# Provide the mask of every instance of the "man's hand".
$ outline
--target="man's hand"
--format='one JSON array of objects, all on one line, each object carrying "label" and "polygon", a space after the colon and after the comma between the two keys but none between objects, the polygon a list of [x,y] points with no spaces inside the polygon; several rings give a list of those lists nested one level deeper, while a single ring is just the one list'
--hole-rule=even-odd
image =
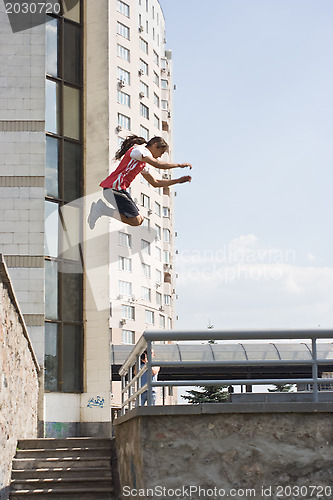
[{"label": "man's hand", "polygon": [[191,176],[184,176],[178,179],[178,183],[180,183],[191,182],[192,178]]},{"label": "man's hand", "polygon": [[181,163],[183,164],[179,164],[179,168],[183,168],[190,167],[188,168],[192,169],[192,165],[188,163]]}]

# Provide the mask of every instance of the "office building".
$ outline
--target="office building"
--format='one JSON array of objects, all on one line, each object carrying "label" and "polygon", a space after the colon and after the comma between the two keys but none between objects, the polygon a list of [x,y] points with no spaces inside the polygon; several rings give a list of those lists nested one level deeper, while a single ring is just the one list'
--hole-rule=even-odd
[{"label": "office building", "polygon": [[[148,138],[161,134],[169,144],[172,157],[172,53],[165,48],[165,20],[158,0],[101,0],[97,2],[65,0],[47,16],[47,21],[26,26],[23,21],[16,31],[3,3],[0,4],[1,67],[0,128],[0,251],[5,257],[19,302],[40,364],[45,366],[45,427],[47,435],[106,434],[110,432],[111,409],[120,406],[119,386],[110,379],[110,344],[122,345],[134,343],[146,328],[171,328],[174,320],[174,274],[172,259],[174,238],[172,189],[155,189],[138,176],[132,185],[131,193],[145,219],[144,225],[135,229],[103,216],[91,232],[86,222],[91,202],[102,195],[99,184],[116,165],[113,158],[123,139],[132,133]],[[156,171],[156,177],[164,175]]]}]

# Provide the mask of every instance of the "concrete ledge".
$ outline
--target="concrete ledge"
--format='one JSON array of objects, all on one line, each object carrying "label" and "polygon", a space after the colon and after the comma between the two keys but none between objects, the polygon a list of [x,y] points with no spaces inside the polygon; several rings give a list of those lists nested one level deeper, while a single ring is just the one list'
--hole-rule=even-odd
[{"label": "concrete ledge", "polygon": [[150,407],[146,406],[136,408],[122,416],[114,420],[114,425],[119,425],[127,421],[138,417],[149,416],[191,415],[214,414],[229,414],[264,413],[333,413],[333,402],[325,402],[321,403],[250,403],[246,404],[242,403],[220,403],[193,405],[174,405],[154,406]]},{"label": "concrete ledge", "polygon": [[[118,419],[114,428],[120,475],[121,487],[136,491],[161,488],[182,491],[176,498],[199,498],[198,488],[211,491],[216,488],[215,494],[199,495],[206,498],[245,498],[244,489],[251,489],[251,498],[276,498],[277,488],[289,488],[298,485],[308,488],[306,498],[310,498],[309,494],[311,485],[333,485],[333,408],[332,403],[290,403],[236,404],[217,404],[147,407],[139,408]],[[193,486],[197,494],[187,494]],[[125,495],[132,500],[138,495]],[[330,486],[327,498],[332,498]]]}]

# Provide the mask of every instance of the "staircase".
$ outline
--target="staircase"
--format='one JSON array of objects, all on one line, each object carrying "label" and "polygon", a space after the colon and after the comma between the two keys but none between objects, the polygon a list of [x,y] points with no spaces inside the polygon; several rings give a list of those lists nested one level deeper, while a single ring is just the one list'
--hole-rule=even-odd
[{"label": "staircase", "polygon": [[112,440],[100,438],[68,438],[64,439],[28,439],[18,441],[17,451],[13,461],[10,500],[28,500],[32,499],[41,500],[73,500],[78,499],[82,500],[115,499],[112,474]]}]

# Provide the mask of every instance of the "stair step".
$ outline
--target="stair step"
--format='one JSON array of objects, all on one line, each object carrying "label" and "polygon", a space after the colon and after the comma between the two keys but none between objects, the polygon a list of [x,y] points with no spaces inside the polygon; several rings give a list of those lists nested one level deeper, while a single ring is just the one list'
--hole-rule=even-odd
[{"label": "stair step", "polygon": [[43,488],[45,489],[37,489],[32,491],[22,490],[12,492],[10,496],[10,500],[24,499],[29,500],[33,499],[38,498],[38,500],[46,500],[53,497],[53,500],[69,500],[76,499],[93,500],[102,499],[106,500],[109,499],[113,499],[113,488],[105,488],[97,490],[94,488],[79,488],[69,491],[65,489],[61,490],[51,489]]},{"label": "stair step", "polygon": [[112,487],[112,482],[111,478],[100,477],[88,478],[81,476],[81,478],[64,478],[60,477],[56,478],[43,478],[37,479],[15,480],[12,481],[11,485],[13,493],[20,490],[26,490],[31,491],[49,489],[69,489],[86,488],[88,489],[94,487],[96,491],[103,489]]},{"label": "stair step", "polygon": [[60,476],[64,478],[80,478],[82,477],[87,478],[91,477],[94,478],[95,476],[100,477],[111,478],[111,471],[110,467],[87,467],[73,468],[67,467],[65,468],[56,467],[52,468],[45,468],[25,470],[12,470],[12,475],[13,479],[17,480],[45,478],[57,478]]},{"label": "stair step", "polygon": [[18,442],[16,455],[12,464],[12,478],[10,496],[10,500],[45,500],[49,499],[56,500],[111,500],[115,498],[113,484],[113,480],[111,468],[112,452],[112,440],[104,438],[71,438],[55,439],[45,438],[43,439],[25,439]]},{"label": "stair step", "polygon": [[46,438],[24,439],[18,441],[17,448],[21,450],[28,449],[48,448],[49,449],[60,448],[83,447],[91,447],[95,448],[100,447],[106,447],[110,446],[111,439],[107,438],[88,438],[81,437],[77,438],[62,438],[58,439],[52,438]]},{"label": "stair step", "polygon": [[107,457],[111,456],[111,447],[106,447],[90,448],[88,447],[62,448],[57,448],[51,449],[46,448],[32,449],[17,450],[15,457],[15,459],[21,459],[36,458],[41,459],[49,457],[58,458],[71,457],[75,458],[80,457]]},{"label": "stair step", "polygon": [[35,458],[25,459],[14,459],[12,466],[13,470],[19,470],[47,468],[52,468],[56,467],[65,468],[69,467],[73,468],[88,467],[110,467],[110,457],[90,457],[92,458],[84,457],[58,458],[48,457],[50,458],[40,459]]}]

